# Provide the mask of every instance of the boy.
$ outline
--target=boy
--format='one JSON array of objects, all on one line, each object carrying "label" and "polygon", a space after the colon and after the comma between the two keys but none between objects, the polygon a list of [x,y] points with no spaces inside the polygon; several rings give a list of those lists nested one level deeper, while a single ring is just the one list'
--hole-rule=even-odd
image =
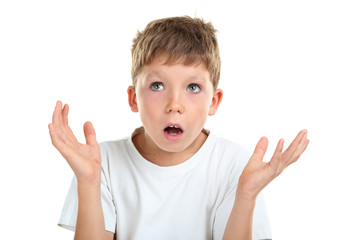
[{"label": "boy", "polygon": [[94,128],[90,122],[85,122],[84,129],[86,144],[79,144],[68,125],[69,106],[57,101],[52,122],[49,127],[52,142],[72,168],[76,176],[70,188],[63,210],[59,225],[75,230],[75,239],[199,239],[269,239],[271,235],[260,191],[289,165],[297,160],[306,148],[308,142],[305,130],[301,131],[286,151],[282,152],[284,140],[280,140],[272,158],[268,163],[262,161],[268,143],[265,137],[260,139],[250,160],[246,151],[238,145],[212,135],[204,127],[207,116],[215,114],[222,100],[223,92],[217,86],[220,74],[220,57],[214,27],[209,23],[187,17],[179,17],[156,20],[150,23],[143,32],[139,32],[133,42],[132,53],[132,73],[133,85],[128,88],[128,99],[131,110],[139,113],[143,126],[135,131],[132,136],[118,141],[106,142],[99,145],[96,140]]}]

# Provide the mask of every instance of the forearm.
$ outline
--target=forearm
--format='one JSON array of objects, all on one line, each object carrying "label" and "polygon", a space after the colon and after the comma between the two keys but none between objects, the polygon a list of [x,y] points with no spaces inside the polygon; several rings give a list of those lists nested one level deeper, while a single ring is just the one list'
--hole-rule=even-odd
[{"label": "forearm", "polygon": [[74,239],[77,240],[85,239],[88,240],[95,239],[93,240],[105,239],[105,233],[106,235],[105,226],[103,213],[101,201],[100,183],[93,184],[83,183],[78,183],[78,209],[77,220]]},{"label": "forearm", "polygon": [[252,240],[252,232],[253,214],[255,206],[255,201],[243,200],[236,200],[233,208],[229,218],[227,224],[224,235],[223,240]]}]

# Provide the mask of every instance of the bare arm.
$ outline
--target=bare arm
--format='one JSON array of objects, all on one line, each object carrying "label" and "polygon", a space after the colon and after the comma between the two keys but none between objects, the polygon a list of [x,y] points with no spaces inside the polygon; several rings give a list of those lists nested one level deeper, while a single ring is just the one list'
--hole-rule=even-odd
[{"label": "bare arm", "polygon": [[274,179],[288,166],[298,160],[298,159],[305,150],[309,142],[307,138],[307,130],[302,130],[297,136],[284,153],[283,150],[284,140],[280,140],[277,146],[274,154],[269,162],[263,162],[263,158],[267,149],[268,141],[265,137],[261,138],[256,147],[254,152],[239,179],[235,202],[226,227],[223,240],[252,240],[252,230],[253,214],[255,206],[256,198],[260,191]]},{"label": "bare arm", "polygon": [[78,210],[77,221],[75,231],[75,240],[85,239],[89,240],[110,239],[114,239],[114,234],[106,231],[105,226],[103,212],[101,202],[101,194],[100,190],[101,184],[101,157],[99,144],[97,143],[95,131],[91,123],[87,121],[84,125],[84,131],[86,144],[79,143],[73,133],[68,124],[68,117],[69,107],[66,103],[62,108],[62,103],[58,101],[55,108],[52,121],[49,125],[50,136],[53,144],[66,160],[74,172],[78,183]]}]

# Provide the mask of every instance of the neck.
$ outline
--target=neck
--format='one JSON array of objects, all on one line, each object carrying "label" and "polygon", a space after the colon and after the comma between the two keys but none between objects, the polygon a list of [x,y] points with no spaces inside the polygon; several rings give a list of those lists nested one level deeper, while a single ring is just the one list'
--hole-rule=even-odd
[{"label": "neck", "polygon": [[159,148],[147,137],[146,137],[144,131],[136,135],[133,135],[132,140],[135,146],[138,151],[144,158],[150,162],[159,166],[163,166],[165,167],[170,166],[174,166],[183,163],[192,157],[201,147],[207,138],[207,134],[202,131],[199,135],[189,147],[182,151],[178,152],[168,152],[163,150]]}]

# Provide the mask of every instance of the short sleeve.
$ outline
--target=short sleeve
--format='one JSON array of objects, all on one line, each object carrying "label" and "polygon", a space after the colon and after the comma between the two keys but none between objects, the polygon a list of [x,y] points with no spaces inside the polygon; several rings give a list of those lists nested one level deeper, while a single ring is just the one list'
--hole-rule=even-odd
[{"label": "short sleeve", "polygon": [[[240,149],[240,151],[235,155],[232,169],[229,174],[228,184],[226,190],[224,197],[221,203],[216,212],[214,221],[213,230],[213,240],[222,240],[226,225],[234,204],[235,199],[238,180],[250,156],[249,152],[244,149]],[[270,225],[267,211],[264,197],[261,192],[257,198],[253,218],[253,239],[271,239],[272,237]]]},{"label": "short sleeve", "polygon": [[[58,224],[59,226],[70,230],[75,231],[76,222],[77,216],[78,203],[77,184],[76,177],[74,176],[64,203],[60,218]],[[101,199],[104,217],[105,225],[105,229],[115,233],[116,225],[116,213],[115,208],[110,190],[109,190],[105,175],[103,170],[102,172],[101,181],[102,179],[101,188]]]}]

